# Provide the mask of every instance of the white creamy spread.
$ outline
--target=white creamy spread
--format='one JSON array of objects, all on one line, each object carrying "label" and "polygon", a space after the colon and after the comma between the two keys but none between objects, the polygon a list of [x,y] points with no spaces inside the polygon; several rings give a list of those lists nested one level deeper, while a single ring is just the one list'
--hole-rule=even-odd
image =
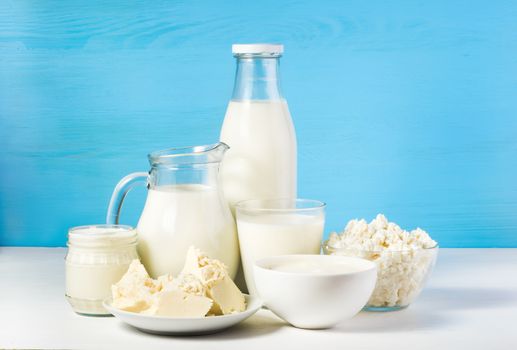
[{"label": "white creamy spread", "polygon": [[244,311],[246,306],[244,297],[231,278],[225,265],[217,259],[211,259],[196,248],[190,247],[188,251],[184,267],[180,274],[176,277],[169,275],[160,276],[156,280],[151,278],[139,260],[133,260],[127,272],[119,282],[112,286],[113,306],[123,310],[151,315],[157,315],[175,317],[201,317],[212,315],[222,315]]},{"label": "white creamy spread", "polygon": [[70,228],[68,236],[68,250],[65,260],[66,288],[66,298],[77,313],[92,315],[105,315],[110,313],[102,305],[103,300],[110,296],[112,284],[120,280],[134,259],[138,258],[136,247],[137,239],[137,232],[129,226],[101,225],[93,225]]},{"label": "white creamy spread", "polygon": [[339,233],[332,232],[327,243],[332,254],[357,256],[376,262],[378,275],[376,287],[368,303],[371,306],[381,307],[406,306],[418,295],[434,262],[437,249],[428,249],[437,246],[437,242],[432,239],[425,231],[419,228],[409,231],[402,230],[397,224],[388,221],[384,215],[380,214],[368,224],[364,219],[360,220],[355,219],[348,222],[343,232]]}]

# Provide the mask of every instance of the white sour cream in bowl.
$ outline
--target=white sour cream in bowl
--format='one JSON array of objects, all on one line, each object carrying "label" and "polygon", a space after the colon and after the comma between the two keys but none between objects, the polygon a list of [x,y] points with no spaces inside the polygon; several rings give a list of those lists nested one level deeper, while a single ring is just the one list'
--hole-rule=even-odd
[{"label": "white sour cream in bowl", "polygon": [[280,317],[294,326],[299,328],[316,329],[330,328],[338,323],[354,316],[364,307],[370,297],[375,286],[376,278],[376,265],[370,261],[358,258],[339,256],[311,255],[281,255],[257,260],[254,266],[254,277],[258,294],[268,308]]}]

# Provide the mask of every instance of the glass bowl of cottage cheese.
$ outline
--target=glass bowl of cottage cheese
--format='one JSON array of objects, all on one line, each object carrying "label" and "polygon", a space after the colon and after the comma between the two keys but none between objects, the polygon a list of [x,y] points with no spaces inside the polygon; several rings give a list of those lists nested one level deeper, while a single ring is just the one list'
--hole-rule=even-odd
[{"label": "glass bowl of cottage cheese", "polygon": [[351,256],[367,259],[377,263],[377,279],[376,286],[367,304],[364,309],[370,311],[391,311],[405,308],[416,299],[424,287],[434,267],[438,252],[438,244],[423,230],[419,228],[409,231],[402,230],[397,224],[388,221],[384,215],[380,214],[369,223],[363,219],[359,220],[355,219],[348,222],[343,232],[337,233],[332,231],[328,240],[323,243],[323,250],[325,254]]}]

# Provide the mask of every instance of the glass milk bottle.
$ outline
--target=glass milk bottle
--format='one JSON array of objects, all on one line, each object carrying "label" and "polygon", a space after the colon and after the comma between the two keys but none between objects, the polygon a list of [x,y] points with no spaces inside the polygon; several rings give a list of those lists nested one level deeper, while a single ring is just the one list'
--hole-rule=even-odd
[{"label": "glass milk bottle", "polygon": [[221,167],[221,171],[224,193],[233,211],[236,203],[242,200],[253,199],[288,198],[296,198],[297,166],[297,151],[295,131],[287,103],[280,90],[279,77],[279,60],[283,51],[283,45],[265,44],[241,44],[232,46],[232,51],[236,59],[237,66],[233,94],[227,110],[219,139],[230,146]]}]

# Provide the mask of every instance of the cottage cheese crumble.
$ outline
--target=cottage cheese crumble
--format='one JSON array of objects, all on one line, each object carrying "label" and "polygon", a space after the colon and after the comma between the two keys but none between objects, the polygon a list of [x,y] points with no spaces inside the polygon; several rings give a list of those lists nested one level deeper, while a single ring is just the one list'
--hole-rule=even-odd
[{"label": "cottage cheese crumble", "polygon": [[368,224],[365,220],[350,220],[342,233],[332,232],[325,251],[330,254],[356,256],[376,262],[378,275],[376,287],[367,305],[369,307],[399,307],[409,305],[421,291],[428,275],[434,265],[437,249],[429,249],[437,246],[437,242],[431,239],[429,235],[423,230],[418,228],[409,232],[402,229],[396,224],[388,221],[384,215],[380,214]]}]

